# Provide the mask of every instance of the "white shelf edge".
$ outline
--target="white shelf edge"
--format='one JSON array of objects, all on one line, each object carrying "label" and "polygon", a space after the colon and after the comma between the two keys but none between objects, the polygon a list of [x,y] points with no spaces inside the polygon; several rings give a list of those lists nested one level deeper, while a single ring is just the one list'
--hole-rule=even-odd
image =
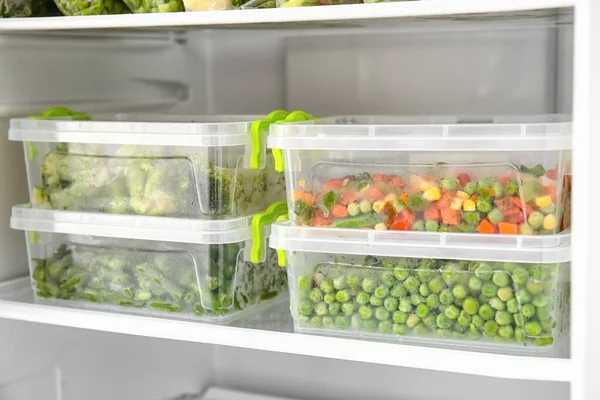
[{"label": "white shelf edge", "polygon": [[[572,379],[571,359],[512,356],[414,346],[293,333],[243,328],[147,317],[57,307],[4,300],[0,300],[0,318],[131,335],[228,346],[267,351],[404,367],[484,376],[500,378],[568,382]],[[16,290],[29,284],[29,277],[0,284],[5,290]]]},{"label": "white shelf edge", "polygon": [[255,24],[318,21],[368,20],[407,17],[440,16],[445,15],[507,12],[572,7],[576,4],[575,0],[421,0],[417,1],[347,5],[250,10],[240,10],[196,12],[116,15],[31,18],[16,18],[0,20],[0,31],[24,31],[123,28],[132,28],[235,25],[246,26]]}]

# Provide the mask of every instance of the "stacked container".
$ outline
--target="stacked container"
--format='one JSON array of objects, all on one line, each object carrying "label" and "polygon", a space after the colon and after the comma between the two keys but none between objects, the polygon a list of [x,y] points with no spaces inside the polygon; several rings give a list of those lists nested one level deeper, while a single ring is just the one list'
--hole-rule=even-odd
[{"label": "stacked container", "polygon": [[36,118],[11,120],[10,139],[24,141],[31,205],[13,207],[12,228],[26,230],[32,282],[39,300],[124,312],[147,313],[169,313],[173,316],[224,322],[285,291],[287,285],[285,271],[276,266],[274,252],[261,254],[255,266],[250,264],[252,237],[251,221],[254,214],[265,210],[270,203],[284,198],[284,176],[274,170],[272,153],[266,151],[262,138],[264,130],[274,119],[287,116],[287,112],[279,111],[260,121],[252,117],[115,115],[93,117],[57,109]]},{"label": "stacked container", "polygon": [[366,337],[435,345],[452,345],[506,352],[549,351],[566,330],[568,320],[570,236],[564,232],[570,227],[570,188],[571,126],[563,117],[491,118],[409,118],[346,116],[271,126],[268,144],[273,150],[277,167],[286,171],[289,222],[275,224],[270,243],[287,262],[291,291],[291,308],[297,331]]}]

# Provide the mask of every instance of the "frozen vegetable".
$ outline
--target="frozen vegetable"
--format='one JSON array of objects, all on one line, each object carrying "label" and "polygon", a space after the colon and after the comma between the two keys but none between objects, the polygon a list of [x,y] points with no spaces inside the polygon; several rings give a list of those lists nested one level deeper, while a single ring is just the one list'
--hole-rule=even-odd
[{"label": "frozen vegetable", "polygon": [[121,0],[54,0],[57,7],[63,14],[68,16],[81,15],[93,15],[116,14],[129,13],[130,11]]},{"label": "frozen vegetable", "polygon": [[19,17],[45,16],[54,14],[56,12],[55,5],[49,0],[0,0],[0,18]]},{"label": "frozen vegetable", "polygon": [[[492,340],[497,342],[544,346],[551,345],[558,335],[556,327],[560,316],[558,303],[563,289],[560,277],[562,264],[530,264],[432,259],[393,258],[367,256],[361,263],[356,260],[345,262],[342,257],[332,255],[295,278],[289,283],[303,290],[296,290],[292,310],[303,327],[316,328],[325,326],[322,319],[335,316],[339,320],[336,329],[372,332],[399,335],[435,336],[446,339]],[[320,309],[323,293],[333,296],[328,308]],[[338,315],[336,304],[346,312]],[[338,281],[336,287],[329,284]]]},{"label": "frozen vegetable", "polygon": [[223,10],[229,10],[233,9],[233,4],[232,0],[184,0],[185,7],[186,11],[200,11]]},{"label": "frozen vegetable", "polygon": [[84,300],[97,303],[152,309],[170,312],[186,312],[201,316],[206,314],[223,315],[274,297],[287,287],[285,271],[276,265],[275,252],[270,252],[264,264],[251,266],[242,261],[238,264],[241,245],[237,243],[218,245],[209,245],[208,257],[195,257],[188,251],[161,251],[144,248],[131,248],[64,243],[47,259],[33,259],[36,265],[32,275],[38,297],[71,300]]},{"label": "frozen vegetable", "polygon": [[135,13],[153,13],[174,12],[185,11],[184,6],[182,0],[123,0],[124,2],[131,11]]},{"label": "frozen vegetable", "polygon": [[545,170],[540,164],[532,168],[521,167],[521,171],[501,165],[502,174],[494,175],[474,165],[471,169],[481,175],[477,178],[450,166],[437,165],[430,168],[415,168],[420,172],[410,172],[400,175],[379,172],[372,174],[367,172],[325,179],[315,178],[310,189],[305,180],[299,180],[291,194],[290,210],[293,219],[300,225],[325,226],[344,228],[390,230],[406,230],[436,232],[457,232],[487,234],[551,234],[559,232],[567,226],[561,219],[566,197],[558,198],[562,186],[562,193],[570,191],[567,178],[559,183],[557,169]]},{"label": "frozen vegetable", "polygon": [[269,203],[283,199],[285,188],[283,174],[274,171],[272,154],[268,153],[267,166],[261,170],[242,169],[240,160],[242,155],[232,153],[219,154],[213,157],[221,163],[216,165],[211,156],[187,148],[125,145],[110,151],[105,145],[60,143],[50,152],[44,155],[41,166],[42,186],[33,189],[32,203],[37,207],[65,210],[93,211],[120,214],[133,214],[197,218],[204,215],[215,216],[228,216],[249,215],[262,209]]}]

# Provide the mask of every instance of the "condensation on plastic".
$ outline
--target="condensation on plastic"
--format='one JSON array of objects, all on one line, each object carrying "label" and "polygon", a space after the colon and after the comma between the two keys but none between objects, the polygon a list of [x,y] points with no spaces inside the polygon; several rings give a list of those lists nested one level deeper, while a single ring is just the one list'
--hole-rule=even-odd
[{"label": "condensation on plastic", "polygon": [[185,11],[184,6],[182,0],[123,0],[124,2],[129,8],[133,13],[155,13],[176,12],[180,12]]},{"label": "condensation on plastic", "polygon": [[53,0],[59,9],[63,14],[68,16],[89,15],[122,14],[131,12],[121,0]]},{"label": "condensation on plastic", "polygon": [[233,0],[183,0],[185,7],[186,11],[202,11],[225,10],[233,10]]},{"label": "condensation on plastic", "polygon": [[[348,255],[337,253],[291,252],[287,253],[292,315],[296,331],[440,347],[446,347],[509,354],[554,355],[568,330],[569,300],[569,263],[538,264],[516,263],[492,263],[443,259],[417,259]],[[542,273],[542,281],[530,276],[517,283],[512,279],[517,268],[532,275]],[[477,268],[488,266],[493,270],[493,278],[483,278]],[[468,313],[461,305],[464,299],[456,299],[455,295],[471,299]],[[507,277],[505,286],[496,286],[496,274]],[[324,302],[323,289],[332,297],[328,303]],[[479,313],[484,304],[491,308]],[[362,285],[367,279],[369,286]],[[477,289],[480,283],[484,289]]]},{"label": "condensation on plastic", "polygon": [[[484,233],[554,234],[570,227],[571,147],[570,123],[557,122],[549,123],[537,122],[549,119],[562,120],[561,116],[508,119],[501,118],[476,120],[438,117],[429,119],[432,125],[422,125],[424,118],[364,117],[341,117],[295,123],[272,125],[268,141],[269,148],[283,148],[290,218],[301,225],[406,230],[417,230]],[[484,227],[478,224],[489,220],[494,222]]]},{"label": "condensation on plastic", "polygon": [[459,233],[444,233],[401,231],[382,231],[358,229],[335,229],[297,226],[289,221],[274,223],[271,227],[270,246],[275,249],[296,252],[327,253],[334,249],[341,254],[370,255],[374,254],[389,257],[399,257],[434,258],[468,260],[480,260],[494,262],[552,263],[570,262],[571,258],[571,233],[564,233],[559,235],[537,236],[515,235],[488,235],[466,236]]},{"label": "condensation on plastic", "polygon": [[249,167],[251,148],[250,128],[253,117],[225,117],[117,115],[97,121],[11,120],[10,139],[24,141],[25,152],[32,202],[39,208],[141,215],[194,218],[234,217],[252,214],[264,210],[271,202],[283,200],[285,191],[283,175],[274,171],[272,155],[262,148],[263,169],[254,170]]}]

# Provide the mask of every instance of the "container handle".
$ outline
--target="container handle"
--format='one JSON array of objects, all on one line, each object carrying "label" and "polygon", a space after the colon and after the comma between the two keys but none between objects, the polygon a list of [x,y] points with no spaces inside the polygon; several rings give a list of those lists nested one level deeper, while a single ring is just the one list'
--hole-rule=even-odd
[{"label": "container handle", "polygon": [[262,119],[254,120],[251,126],[251,145],[250,168],[254,170],[260,169],[261,165],[261,158],[263,146],[263,132],[268,130],[271,124],[284,119],[291,113],[285,110],[275,110]]},{"label": "container handle", "polygon": [[49,109],[40,114],[31,115],[27,118],[38,119],[59,119],[82,120],[91,120],[91,117],[87,113],[83,112],[76,112],[66,107],[58,106]]},{"label": "container handle", "polygon": [[[276,249],[276,250],[278,257],[278,265],[281,267],[286,267],[287,264],[286,259],[286,254],[285,250],[280,249]],[[282,215],[277,218],[277,222],[283,221],[288,219],[288,217],[287,213],[284,215]]]},{"label": "container handle", "polygon": [[263,226],[272,224],[280,215],[287,215],[288,207],[286,202],[281,201],[271,204],[264,212],[255,215],[252,220],[252,244],[250,257],[250,261],[255,264],[261,263],[262,259],[264,242],[264,233]]}]

